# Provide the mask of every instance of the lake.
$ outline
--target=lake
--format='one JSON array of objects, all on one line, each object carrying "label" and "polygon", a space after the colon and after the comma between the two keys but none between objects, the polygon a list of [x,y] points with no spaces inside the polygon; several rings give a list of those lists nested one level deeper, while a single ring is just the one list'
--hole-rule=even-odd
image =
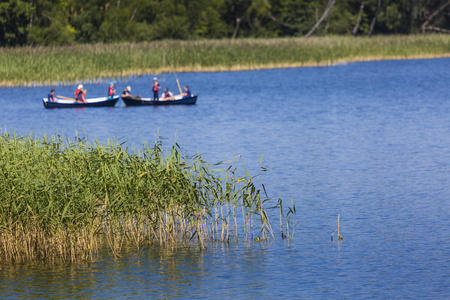
[{"label": "lake", "polygon": [[[245,242],[211,245],[203,252],[187,249],[172,251],[162,249],[132,250],[117,260],[105,252],[95,261],[79,264],[0,264],[0,288],[5,298],[100,298],[104,299],[129,298],[278,299],[293,298],[358,299],[415,298],[443,299],[448,297],[450,286],[450,90],[449,80],[450,59],[380,61],[342,64],[336,66],[236,72],[164,74],[158,75],[162,86],[177,92],[176,78],[199,96],[196,106],[126,107],[119,101],[114,108],[65,109],[45,110],[40,98],[46,97],[52,87],[18,88],[0,88],[0,127],[21,135],[61,134],[72,139],[77,135],[104,142],[116,138],[128,148],[139,147],[145,142],[152,145],[160,136],[168,148],[176,141],[189,154],[201,153],[209,163],[237,158],[251,174],[259,175],[261,166],[268,167],[270,172],[263,172],[260,179],[270,196],[294,203],[297,211],[293,241],[281,240],[275,211],[272,224],[276,239],[268,242]],[[150,97],[153,75],[115,79],[118,94],[129,84],[133,94]],[[84,83],[88,97],[106,96],[109,80],[97,83]],[[54,87],[57,95],[72,96],[75,85]],[[337,227],[338,214],[340,218],[340,233],[344,239],[339,242],[330,238]]]}]

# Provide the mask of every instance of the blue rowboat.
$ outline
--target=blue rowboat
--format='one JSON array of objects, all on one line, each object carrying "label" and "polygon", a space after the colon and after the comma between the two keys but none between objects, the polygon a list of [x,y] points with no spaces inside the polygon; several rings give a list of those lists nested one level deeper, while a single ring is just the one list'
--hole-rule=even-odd
[{"label": "blue rowboat", "polygon": [[155,100],[151,98],[129,97],[123,97],[122,95],[122,99],[126,105],[127,106],[140,106],[151,105],[155,106],[170,105],[192,105],[196,103],[198,95],[192,95],[189,97],[183,97],[180,95],[178,95],[173,97],[169,100],[165,100],[161,98],[159,100]]},{"label": "blue rowboat", "polygon": [[64,108],[97,107],[113,107],[119,99],[120,95],[116,95],[109,99],[106,97],[102,97],[96,98],[86,99],[86,103],[82,102],[78,102],[70,98],[65,97],[57,98],[62,96],[56,96],[54,101],[49,101],[48,98],[42,98],[43,103],[45,108]]}]

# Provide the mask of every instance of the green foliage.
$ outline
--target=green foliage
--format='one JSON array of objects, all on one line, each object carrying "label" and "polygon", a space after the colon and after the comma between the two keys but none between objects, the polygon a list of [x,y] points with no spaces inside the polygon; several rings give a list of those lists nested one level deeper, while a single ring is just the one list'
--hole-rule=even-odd
[{"label": "green foliage", "polygon": [[399,4],[397,3],[391,3],[387,5],[385,10],[380,13],[379,19],[382,24],[390,31],[394,30],[395,32],[400,26],[404,20],[402,20],[402,15],[399,10]]},{"label": "green foliage", "polygon": [[195,30],[194,35],[201,38],[219,38],[227,36],[227,27],[225,22],[221,18],[219,11],[215,9],[211,5],[205,10],[201,11],[198,15],[198,23],[194,25]]},{"label": "green foliage", "polygon": [[[203,38],[288,37],[303,36],[312,29],[326,9],[331,0],[194,0],[190,1],[172,0],[44,0],[36,1],[14,0],[3,0],[0,4],[0,41],[2,46],[31,45],[64,45],[76,43],[112,43],[128,41],[133,42],[150,41],[167,39],[172,40],[177,39],[182,40]],[[448,2],[440,0],[348,0],[336,2],[323,22],[314,30],[314,35],[349,35],[359,19],[355,35],[380,34],[404,34],[433,31],[450,32],[450,4],[429,20],[426,19]],[[426,29],[421,28],[425,21],[429,22]]]},{"label": "green foliage", "polygon": [[31,22],[32,24],[32,19],[35,8],[32,4],[27,1],[17,0],[12,0],[8,1],[0,1],[0,46],[8,46],[23,45],[27,43],[28,27]]},{"label": "green foliage", "polygon": [[28,43],[35,45],[69,45],[75,43],[76,30],[68,21],[67,3],[58,1],[54,3],[42,1],[44,2],[37,2],[36,7],[37,13],[32,26],[29,28]]}]

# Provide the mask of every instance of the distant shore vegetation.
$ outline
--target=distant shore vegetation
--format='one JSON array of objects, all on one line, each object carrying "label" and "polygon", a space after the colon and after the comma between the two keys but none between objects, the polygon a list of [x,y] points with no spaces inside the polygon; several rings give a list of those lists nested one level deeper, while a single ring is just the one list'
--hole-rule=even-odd
[{"label": "distant shore vegetation", "polygon": [[240,71],[247,70],[312,66],[325,66],[348,62],[393,59],[433,58],[450,56],[450,35],[442,34],[398,35],[364,37],[340,36],[310,37],[227,39],[182,41],[178,40],[170,40],[136,43],[92,44],[65,46],[47,46],[0,48],[0,86],[19,86],[60,85],[137,75],[176,72]]},{"label": "distant shore vegetation", "polygon": [[442,57],[450,55],[449,43],[450,23],[450,0],[421,1],[413,0],[347,0],[194,0],[188,1],[166,0],[6,0],[0,2],[0,86],[71,84],[107,78],[174,71],[226,71],[325,65],[353,61]]},{"label": "distant shore vegetation", "polygon": [[450,0],[348,0],[344,1],[330,0],[193,0],[187,1],[169,0],[4,0],[0,4],[0,46],[5,47],[32,45],[45,45],[49,46],[62,45],[131,42],[131,43],[150,42],[158,40],[184,40],[207,39],[301,37],[335,35],[367,36],[385,34],[450,33]]}]

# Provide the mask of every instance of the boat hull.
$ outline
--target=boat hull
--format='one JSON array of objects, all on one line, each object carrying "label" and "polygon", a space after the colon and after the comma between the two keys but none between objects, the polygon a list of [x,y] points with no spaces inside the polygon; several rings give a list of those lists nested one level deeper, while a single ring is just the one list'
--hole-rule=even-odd
[{"label": "boat hull", "polygon": [[197,95],[192,95],[191,97],[185,98],[179,98],[178,100],[176,96],[174,100],[160,100],[156,101],[152,99],[148,98],[140,98],[142,99],[131,97],[122,97],[122,99],[126,105],[127,106],[145,106],[150,105],[154,106],[175,105],[192,105],[196,103],[197,99]]},{"label": "boat hull", "polygon": [[94,98],[90,99],[86,99],[87,103],[80,102],[76,102],[71,100],[59,99],[58,98],[53,101],[49,101],[48,98],[43,98],[43,104],[45,108],[70,108],[93,107],[113,107],[117,102],[120,97],[119,95],[115,95],[111,100],[106,97]]}]

